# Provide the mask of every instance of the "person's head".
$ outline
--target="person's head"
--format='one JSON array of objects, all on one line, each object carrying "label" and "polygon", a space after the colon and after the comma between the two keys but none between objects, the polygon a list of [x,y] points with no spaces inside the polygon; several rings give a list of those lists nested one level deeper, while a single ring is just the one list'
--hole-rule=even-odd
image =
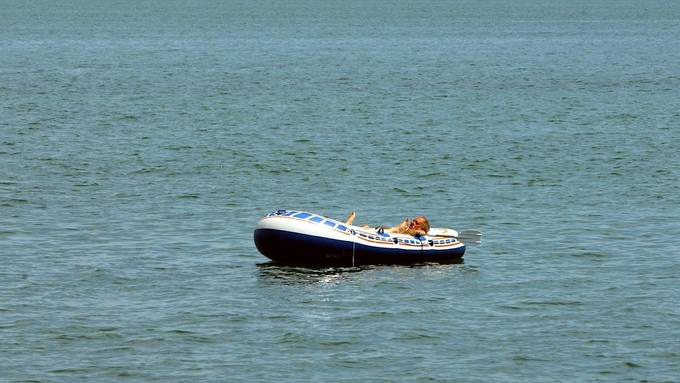
[{"label": "person's head", "polygon": [[429,232],[430,228],[430,225],[428,219],[424,216],[419,216],[410,221],[409,225],[409,229],[416,230],[421,230],[425,232]]}]

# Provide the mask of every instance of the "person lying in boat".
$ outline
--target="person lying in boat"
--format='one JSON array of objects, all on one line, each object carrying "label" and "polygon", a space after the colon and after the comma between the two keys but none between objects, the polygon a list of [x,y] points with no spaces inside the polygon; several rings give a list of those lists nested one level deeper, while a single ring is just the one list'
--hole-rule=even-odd
[{"label": "person lying in boat", "polygon": [[[405,218],[400,225],[393,227],[377,227],[383,229],[386,233],[399,234],[405,234],[419,236],[427,235],[430,229],[430,225],[428,219],[424,216],[419,216],[411,220]],[[347,225],[351,225],[356,217],[356,213],[352,211],[347,218],[345,222]],[[361,226],[368,229],[369,225],[368,225]]]}]

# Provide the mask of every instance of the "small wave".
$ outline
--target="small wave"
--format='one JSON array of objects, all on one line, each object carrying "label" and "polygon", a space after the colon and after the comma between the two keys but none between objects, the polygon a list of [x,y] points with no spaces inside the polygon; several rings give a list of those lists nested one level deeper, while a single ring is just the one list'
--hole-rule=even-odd
[{"label": "small wave", "polygon": [[534,302],[524,302],[524,304],[536,306],[569,306],[582,305],[582,302],[576,301],[538,301]]},{"label": "small wave", "polygon": [[407,334],[402,335],[397,339],[404,340],[409,340],[416,341],[423,340],[428,341],[437,340],[441,337],[426,333],[409,333]]},{"label": "small wave", "polygon": [[14,207],[18,205],[28,204],[30,201],[25,199],[13,198],[11,199],[5,200],[0,206],[5,207]]},{"label": "small wave", "polygon": [[194,332],[186,330],[182,330],[176,329],[174,330],[169,330],[165,332],[167,333],[182,334],[186,334],[191,335],[195,334]]},{"label": "small wave", "polygon": [[350,345],[354,344],[354,342],[352,342],[345,340],[334,340],[332,341],[323,341],[319,343],[319,344],[323,346],[334,347]]},{"label": "small wave", "polygon": [[533,357],[524,355],[517,355],[512,358],[513,361],[518,362],[547,362],[551,361],[549,359]]},{"label": "small wave", "polygon": [[166,171],[168,167],[162,166],[155,166],[153,167],[147,167],[143,168],[133,171],[130,173],[131,175],[144,174],[158,172]]},{"label": "small wave", "polygon": [[197,199],[201,197],[197,194],[181,194],[176,197],[179,199]]},{"label": "small wave", "polygon": [[188,145],[172,145],[164,148],[164,149],[174,151],[179,151],[184,150],[193,149],[193,147]]},{"label": "small wave", "polygon": [[58,374],[77,374],[89,372],[89,370],[84,368],[64,368],[60,369],[50,370],[49,373]]},{"label": "small wave", "polygon": [[433,173],[429,173],[423,176],[423,178],[431,178],[438,177],[446,175],[440,172],[431,172]]},{"label": "small wave", "polygon": [[292,169],[286,168],[282,169],[273,169],[268,172],[275,175],[277,175],[286,173],[290,173]]},{"label": "small wave", "polygon": [[586,258],[604,258],[608,257],[608,254],[600,252],[592,251],[581,251],[583,252],[579,252],[571,254],[571,256],[579,258],[581,257]]},{"label": "small wave", "polygon": [[292,343],[297,344],[306,340],[304,336],[300,334],[290,332],[286,332],[278,338],[281,343]]}]

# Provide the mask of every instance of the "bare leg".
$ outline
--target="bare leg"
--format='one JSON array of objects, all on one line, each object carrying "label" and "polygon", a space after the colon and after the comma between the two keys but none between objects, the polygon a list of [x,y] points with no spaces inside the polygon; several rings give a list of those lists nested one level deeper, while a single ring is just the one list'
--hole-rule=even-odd
[{"label": "bare leg", "polygon": [[356,215],[355,211],[352,211],[348,216],[345,222],[346,225],[352,225],[353,222],[356,217]]}]

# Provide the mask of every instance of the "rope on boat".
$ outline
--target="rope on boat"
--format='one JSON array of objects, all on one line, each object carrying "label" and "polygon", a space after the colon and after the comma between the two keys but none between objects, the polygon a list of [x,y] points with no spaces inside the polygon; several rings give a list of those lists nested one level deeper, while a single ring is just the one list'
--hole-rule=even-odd
[{"label": "rope on boat", "polygon": [[350,230],[353,235],[353,241],[352,260],[352,267],[355,267],[355,255],[356,237],[356,232],[352,229],[350,229]]}]

